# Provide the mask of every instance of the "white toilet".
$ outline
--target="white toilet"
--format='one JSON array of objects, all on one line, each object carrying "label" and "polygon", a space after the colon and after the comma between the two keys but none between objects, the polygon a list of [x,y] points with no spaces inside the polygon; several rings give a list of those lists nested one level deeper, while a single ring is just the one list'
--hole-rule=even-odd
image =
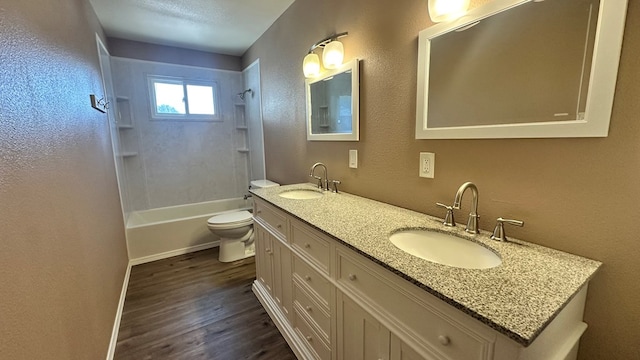
[{"label": "white toilet", "polygon": [[[222,262],[230,262],[250,257],[255,255],[255,248],[252,215],[248,210],[225,213],[208,218],[208,226],[209,230],[220,238],[219,260]],[[280,185],[268,180],[255,180],[251,182],[251,188],[256,189],[278,186]]]}]

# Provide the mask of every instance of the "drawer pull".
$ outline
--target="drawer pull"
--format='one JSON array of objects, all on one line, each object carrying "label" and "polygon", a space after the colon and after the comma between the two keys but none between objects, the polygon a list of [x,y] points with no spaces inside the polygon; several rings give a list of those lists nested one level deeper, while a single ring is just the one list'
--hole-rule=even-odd
[{"label": "drawer pull", "polygon": [[450,340],[448,336],[444,335],[437,336],[439,341],[442,345],[446,346],[450,344]]},{"label": "drawer pull", "polygon": [[355,274],[349,274],[348,277],[349,280],[354,281],[355,281],[357,277],[356,276]]},{"label": "drawer pull", "polygon": [[282,227],[282,224],[277,224],[276,228],[277,227],[279,229],[283,228]]},{"label": "drawer pull", "polygon": [[309,275],[305,275],[304,279],[307,281],[311,281],[311,277]]},{"label": "drawer pull", "polygon": [[267,254],[272,254],[272,250],[270,248],[266,248],[265,251]]},{"label": "drawer pull", "polygon": [[309,342],[312,342],[313,338],[310,336],[306,336],[306,340]]},{"label": "drawer pull", "polygon": [[308,249],[312,247],[311,246],[309,243],[305,243],[304,247]]},{"label": "drawer pull", "polygon": [[311,312],[312,311],[312,307],[310,306],[306,306],[305,310],[308,312]]},{"label": "drawer pull", "polygon": [[257,214],[261,214],[262,212],[262,210],[257,210]]}]

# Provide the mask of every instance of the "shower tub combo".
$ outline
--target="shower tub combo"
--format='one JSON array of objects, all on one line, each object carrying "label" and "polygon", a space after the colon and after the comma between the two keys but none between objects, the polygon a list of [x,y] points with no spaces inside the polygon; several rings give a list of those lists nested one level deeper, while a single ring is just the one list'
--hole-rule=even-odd
[{"label": "shower tub combo", "polygon": [[210,248],[219,245],[219,239],[207,228],[207,219],[215,215],[235,211],[252,209],[252,202],[243,198],[226,199],[131,212],[126,225],[126,234],[129,257],[133,264],[139,264],[190,252]]}]

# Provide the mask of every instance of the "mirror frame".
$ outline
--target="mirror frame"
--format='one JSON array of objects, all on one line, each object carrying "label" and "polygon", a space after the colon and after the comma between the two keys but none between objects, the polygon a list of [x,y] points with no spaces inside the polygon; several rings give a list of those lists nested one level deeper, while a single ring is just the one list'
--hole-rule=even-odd
[{"label": "mirror frame", "polygon": [[[354,59],[335,69],[327,70],[317,77],[308,79],[305,79],[306,113],[307,141],[359,141],[359,59]],[[312,134],[311,115],[311,100],[310,85],[317,82],[322,81],[343,72],[351,70],[351,93],[352,129],[352,133],[338,133],[316,134]]]},{"label": "mirror frame", "polygon": [[493,138],[553,138],[576,137],[607,137],[613,103],[627,9],[627,0],[600,0],[599,12],[584,119],[546,122],[429,128],[428,117],[428,97],[430,46],[431,39],[448,32],[464,27],[493,15],[531,1],[532,0],[495,0],[487,4],[473,9],[464,16],[454,21],[437,24],[423,30],[419,34],[416,123],[416,139],[470,139]]}]

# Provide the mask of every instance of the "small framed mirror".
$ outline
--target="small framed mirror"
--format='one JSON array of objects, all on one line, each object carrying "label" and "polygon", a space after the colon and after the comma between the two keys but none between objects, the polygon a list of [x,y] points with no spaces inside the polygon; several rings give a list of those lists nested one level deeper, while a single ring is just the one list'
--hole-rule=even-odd
[{"label": "small framed mirror", "polygon": [[354,59],[336,69],[328,70],[319,77],[305,80],[306,96],[307,140],[324,141],[359,141],[359,74],[358,59]]},{"label": "small framed mirror", "polygon": [[606,137],[608,134],[628,0],[495,0],[472,10],[458,20],[434,25],[420,32],[419,40],[416,139],[509,138]]}]

